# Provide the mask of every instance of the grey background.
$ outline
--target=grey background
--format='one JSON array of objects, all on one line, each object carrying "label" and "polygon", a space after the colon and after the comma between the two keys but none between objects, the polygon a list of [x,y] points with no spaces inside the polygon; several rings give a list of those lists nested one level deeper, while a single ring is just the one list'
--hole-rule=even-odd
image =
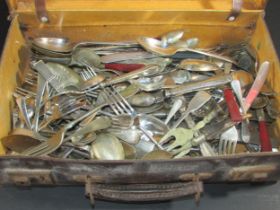
[{"label": "grey background", "polygon": [[[213,209],[242,210],[248,209],[261,210],[265,209],[270,210],[280,210],[280,182],[277,183],[257,184],[205,184],[205,192],[199,206],[196,206],[194,202],[191,198],[159,203],[131,204],[115,203],[109,202],[97,201],[95,209],[111,209],[126,210],[130,209],[139,210],[145,209],[176,210],[185,209],[209,210]],[[84,187],[45,187],[27,188],[5,187],[0,187],[0,210],[35,210],[39,209],[44,210],[50,209],[55,210],[78,210],[91,209],[89,202],[84,196]],[[280,52],[280,14],[280,0],[270,0],[266,10],[266,20],[279,56]],[[0,3],[0,51],[1,53],[9,23],[6,21],[8,13],[5,3]]]}]

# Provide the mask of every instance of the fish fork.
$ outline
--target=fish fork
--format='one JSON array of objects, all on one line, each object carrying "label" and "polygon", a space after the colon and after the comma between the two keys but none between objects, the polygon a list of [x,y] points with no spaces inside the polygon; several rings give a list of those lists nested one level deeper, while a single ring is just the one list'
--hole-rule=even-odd
[{"label": "fish fork", "polygon": [[174,128],[169,131],[165,135],[160,141],[161,145],[162,145],[168,142],[169,138],[173,136],[175,138],[174,142],[173,142],[166,147],[165,148],[166,151],[172,151],[176,158],[181,157],[189,152],[192,146],[192,141],[191,141],[194,137],[196,132],[205,127],[210,121],[216,117],[218,112],[215,110],[211,112],[200,121],[193,127],[189,129],[183,128]]}]

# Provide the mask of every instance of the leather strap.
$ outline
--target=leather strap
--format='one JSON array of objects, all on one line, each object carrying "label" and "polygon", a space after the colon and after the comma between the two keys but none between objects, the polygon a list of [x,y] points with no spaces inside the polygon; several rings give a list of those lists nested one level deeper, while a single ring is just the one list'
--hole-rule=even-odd
[{"label": "leather strap", "polygon": [[45,23],[49,22],[49,19],[46,8],[46,0],[34,0],[36,12],[38,18],[41,22]]},{"label": "leather strap", "polygon": [[237,17],[238,17],[241,12],[242,7],[243,3],[243,0],[232,0],[232,9],[229,16],[228,16],[227,20],[230,21],[235,21]]}]

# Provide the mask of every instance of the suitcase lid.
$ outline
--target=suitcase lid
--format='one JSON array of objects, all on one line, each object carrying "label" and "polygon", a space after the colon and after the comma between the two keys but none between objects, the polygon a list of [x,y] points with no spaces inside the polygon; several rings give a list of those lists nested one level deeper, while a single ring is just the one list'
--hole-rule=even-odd
[{"label": "suitcase lid", "polygon": [[[105,11],[113,11],[111,12],[120,11],[120,12],[127,11],[151,11],[149,12],[158,11],[193,11],[200,12],[198,11],[219,12],[228,12],[228,20],[234,21],[239,14],[241,9],[245,13],[251,12],[249,13],[261,13],[264,9],[268,0],[191,0],[7,0],[11,16],[19,15],[19,17],[26,15],[36,14],[38,23],[42,22],[46,23],[63,19],[68,13],[66,12],[76,12]],[[82,22],[85,18],[78,18]],[[23,19],[22,18],[24,24],[24,17]]]}]

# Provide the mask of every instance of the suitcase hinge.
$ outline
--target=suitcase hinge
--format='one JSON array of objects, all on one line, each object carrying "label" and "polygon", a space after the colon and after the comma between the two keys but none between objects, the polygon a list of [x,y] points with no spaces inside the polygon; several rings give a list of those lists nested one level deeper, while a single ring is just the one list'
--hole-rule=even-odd
[{"label": "suitcase hinge", "polygon": [[238,16],[240,15],[243,3],[243,0],[232,0],[232,8],[230,14],[227,19],[229,21],[235,21]]},{"label": "suitcase hinge", "polygon": [[35,4],[36,14],[39,20],[43,23],[48,23],[49,21],[48,12],[47,14],[46,5],[46,0],[33,0],[36,2],[34,2]]}]

